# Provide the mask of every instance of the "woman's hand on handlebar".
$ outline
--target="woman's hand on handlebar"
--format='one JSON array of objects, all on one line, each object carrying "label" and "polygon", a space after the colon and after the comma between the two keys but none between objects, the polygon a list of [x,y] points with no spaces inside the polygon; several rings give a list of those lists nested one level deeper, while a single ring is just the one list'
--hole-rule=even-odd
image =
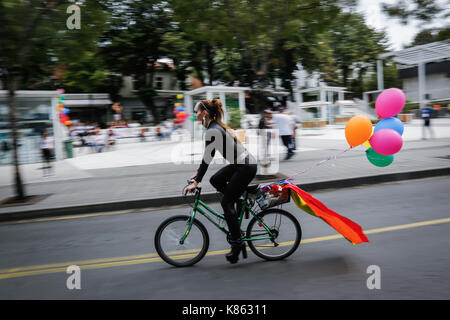
[{"label": "woman's hand on handlebar", "polygon": [[198,171],[194,173],[195,174],[191,176],[190,179],[191,180],[192,180],[196,178],[198,174]]},{"label": "woman's hand on handlebar", "polygon": [[185,194],[192,193],[194,193],[198,185],[198,183],[199,182],[195,181],[193,183],[186,187],[185,192]]}]

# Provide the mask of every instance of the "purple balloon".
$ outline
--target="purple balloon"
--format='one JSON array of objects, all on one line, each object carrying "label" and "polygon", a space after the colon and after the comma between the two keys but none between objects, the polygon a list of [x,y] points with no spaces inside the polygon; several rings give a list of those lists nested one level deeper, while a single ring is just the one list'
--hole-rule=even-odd
[{"label": "purple balloon", "polygon": [[391,89],[384,90],[378,97],[376,101],[375,108],[378,116],[382,118],[387,118],[392,117],[398,114],[403,108],[405,104],[406,100],[405,96],[402,90],[395,88],[389,88]]},{"label": "purple balloon", "polygon": [[369,140],[370,144],[374,151],[380,154],[385,155],[391,155],[397,153],[402,148],[403,142],[401,135],[397,131],[390,129],[383,129],[374,133]]}]

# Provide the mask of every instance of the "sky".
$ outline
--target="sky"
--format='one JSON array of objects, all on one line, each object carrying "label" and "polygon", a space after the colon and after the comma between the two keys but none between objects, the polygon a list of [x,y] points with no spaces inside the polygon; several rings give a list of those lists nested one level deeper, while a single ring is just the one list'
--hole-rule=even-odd
[{"label": "sky", "polygon": [[[366,19],[366,23],[371,26],[380,31],[385,29],[390,40],[391,45],[391,49],[395,50],[395,51],[403,49],[404,46],[410,44],[413,40],[416,34],[424,28],[420,26],[420,22],[411,18],[407,25],[402,25],[398,19],[389,17],[382,12],[381,5],[384,1],[384,3],[392,4],[398,2],[395,0],[359,0],[358,5],[356,10],[364,15]],[[426,27],[427,28],[445,25],[443,21],[439,21],[434,24],[427,24]],[[445,0],[437,0],[437,2],[442,4],[448,1]]]}]

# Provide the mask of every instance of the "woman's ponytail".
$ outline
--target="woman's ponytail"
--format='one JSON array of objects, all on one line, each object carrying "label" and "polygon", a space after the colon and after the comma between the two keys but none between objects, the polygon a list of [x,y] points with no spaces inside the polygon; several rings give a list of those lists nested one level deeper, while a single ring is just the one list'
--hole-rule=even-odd
[{"label": "woman's ponytail", "polygon": [[224,112],[222,104],[220,99],[215,98],[211,100],[202,100],[202,105],[203,103],[204,108],[208,113],[210,117],[213,121],[215,121],[223,128],[233,137],[236,142],[240,142],[239,141],[231,128],[225,124],[222,120],[224,115]]}]

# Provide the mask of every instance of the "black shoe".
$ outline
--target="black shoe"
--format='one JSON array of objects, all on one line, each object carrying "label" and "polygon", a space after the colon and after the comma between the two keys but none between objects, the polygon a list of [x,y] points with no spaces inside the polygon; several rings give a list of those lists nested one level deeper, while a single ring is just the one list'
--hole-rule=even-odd
[{"label": "black shoe", "polygon": [[246,259],[247,257],[246,246],[244,242],[242,240],[238,240],[236,241],[231,241],[231,251],[227,254],[225,256],[228,261],[232,264],[236,263],[239,259],[239,255],[242,250],[243,258]]},{"label": "black shoe", "polygon": [[290,153],[292,154],[288,154],[284,160],[288,160],[293,157],[294,153]]}]

